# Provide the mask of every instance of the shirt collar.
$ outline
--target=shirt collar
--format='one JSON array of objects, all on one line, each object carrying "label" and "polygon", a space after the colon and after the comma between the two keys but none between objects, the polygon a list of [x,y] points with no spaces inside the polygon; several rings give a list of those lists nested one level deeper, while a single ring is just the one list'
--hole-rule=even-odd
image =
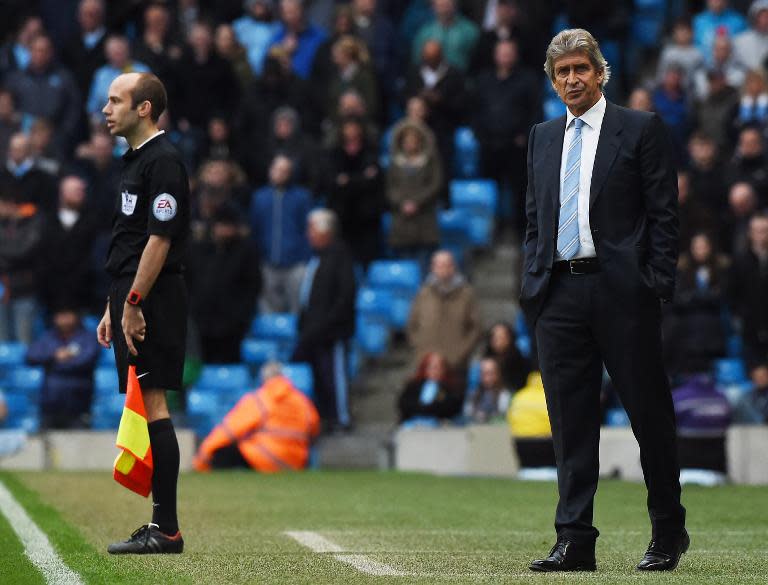
[{"label": "shirt collar", "polygon": [[[606,100],[604,95],[601,95],[600,99],[586,112],[580,116],[584,123],[592,129],[598,128],[604,115],[606,108]],[[568,129],[573,121],[576,117],[567,109],[566,129]]]},{"label": "shirt collar", "polygon": [[155,138],[165,133],[165,131],[164,130],[160,130],[154,134],[135,148],[132,150],[136,151],[138,150]]}]

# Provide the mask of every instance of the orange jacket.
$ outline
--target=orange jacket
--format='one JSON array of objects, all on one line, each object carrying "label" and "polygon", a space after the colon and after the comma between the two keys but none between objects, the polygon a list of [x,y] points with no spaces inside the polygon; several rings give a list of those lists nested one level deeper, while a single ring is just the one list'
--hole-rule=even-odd
[{"label": "orange jacket", "polygon": [[243,396],[220,424],[215,427],[200,446],[193,463],[196,470],[207,471],[211,469],[210,463],[213,453],[221,448],[236,442],[240,452],[253,469],[263,472],[272,472],[289,469],[303,469],[307,464],[311,440],[319,434],[319,415],[311,400],[293,386],[289,380],[281,375],[270,379],[260,388]]}]

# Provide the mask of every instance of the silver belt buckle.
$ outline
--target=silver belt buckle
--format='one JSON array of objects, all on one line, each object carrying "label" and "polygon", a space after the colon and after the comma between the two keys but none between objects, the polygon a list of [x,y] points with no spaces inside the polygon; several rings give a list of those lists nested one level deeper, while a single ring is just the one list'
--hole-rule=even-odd
[{"label": "silver belt buckle", "polygon": [[571,274],[574,275],[582,275],[586,274],[586,272],[582,272],[577,270],[578,264],[581,262],[577,260],[572,260],[570,261],[569,262],[569,269]]}]

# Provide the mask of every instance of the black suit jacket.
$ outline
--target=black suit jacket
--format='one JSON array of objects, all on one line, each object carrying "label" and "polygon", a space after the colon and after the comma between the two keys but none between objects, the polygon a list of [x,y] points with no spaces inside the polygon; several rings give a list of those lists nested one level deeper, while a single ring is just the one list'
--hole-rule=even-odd
[{"label": "black suit jacket", "polygon": [[[677,183],[670,144],[660,118],[654,114],[626,109],[608,102],[601,130],[592,174],[590,194],[590,227],[601,267],[601,285],[616,295],[616,300],[633,310],[654,295],[668,302],[673,296],[678,249]],[[566,118],[562,117],[533,126],[529,139],[526,208],[527,223],[520,303],[530,323],[534,324],[545,301],[555,254],[559,211],[560,169]]]}]

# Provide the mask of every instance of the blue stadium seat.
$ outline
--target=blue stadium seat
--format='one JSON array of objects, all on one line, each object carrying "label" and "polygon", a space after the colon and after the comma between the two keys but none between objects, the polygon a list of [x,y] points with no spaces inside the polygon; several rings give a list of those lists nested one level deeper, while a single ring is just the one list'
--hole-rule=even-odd
[{"label": "blue stadium seat", "polygon": [[413,295],[409,294],[395,293],[392,298],[392,303],[390,307],[390,323],[395,330],[400,331],[404,330],[407,324],[413,302]]},{"label": "blue stadium seat", "polygon": [[532,342],[530,337],[526,335],[519,335],[517,338],[515,343],[516,347],[523,357],[527,358],[531,358],[532,346]]},{"label": "blue stadium seat", "polygon": [[223,401],[221,396],[218,392],[207,389],[193,389],[188,392],[187,399],[187,417],[198,438],[203,438],[221,421],[232,406],[232,401]]},{"label": "blue stadium seat", "polygon": [[96,395],[104,395],[117,393],[119,389],[119,377],[115,367],[102,366],[95,369],[94,374],[94,391]]},{"label": "blue stadium seat", "polygon": [[280,347],[277,341],[252,338],[245,338],[241,345],[241,356],[243,361],[248,365],[259,367],[267,362],[281,359]]},{"label": "blue stadium seat", "polygon": [[84,328],[89,331],[95,332],[101,319],[101,316],[91,315],[85,315],[82,319],[82,323]]},{"label": "blue stadium seat", "polygon": [[432,417],[421,416],[419,417],[415,417],[402,422],[399,429],[420,428],[440,428],[440,422],[438,418]]},{"label": "blue stadium seat", "polygon": [[290,380],[295,387],[311,399],[314,399],[314,380],[312,370],[309,364],[303,363],[289,363],[282,366],[283,374]]},{"label": "blue stadium seat", "polygon": [[5,400],[8,411],[8,415],[2,426],[4,428],[22,430],[29,433],[34,433],[38,431],[40,422],[37,404],[31,400],[29,396],[25,393],[8,392],[5,396]]},{"label": "blue stadium seat", "polygon": [[492,243],[494,228],[494,217],[483,214],[472,214],[469,219],[469,241],[471,245],[478,247],[489,247]]},{"label": "blue stadium seat", "polygon": [[477,176],[479,171],[480,149],[479,144],[471,128],[467,127],[460,127],[455,130],[454,141],[455,152],[454,157],[454,171],[457,176],[467,178],[471,178]]},{"label": "blue stadium seat", "polygon": [[361,317],[357,318],[356,334],[355,338],[362,353],[369,356],[379,356],[384,354],[388,350],[389,336],[389,330],[387,326],[377,321]]},{"label": "blue stadium seat", "polygon": [[470,231],[470,213],[462,209],[452,209],[448,210],[443,210],[438,213],[438,219],[441,242],[443,246],[456,245],[464,247],[471,244]]},{"label": "blue stadium seat", "polygon": [[473,180],[453,180],[450,184],[450,191],[451,207],[454,209],[465,209],[474,212],[487,214],[493,216],[496,212],[498,204],[498,188],[495,181],[487,179],[475,179]]},{"label": "blue stadium seat", "polygon": [[98,359],[97,364],[99,366],[106,366],[115,367],[115,356],[113,348],[101,348]]},{"label": "blue stadium seat", "polygon": [[367,279],[367,285],[376,288],[385,288],[394,291],[403,291],[415,293],[421,285],[421,269],[418,262],[413,260],[375,260],[369,265]]},{"label": "blue stadium seat", "polygon": [[27,351],[27,347],[24,343],[18,342],[4,342],[0,344],[0,369],[5,368],[9,368],[24,364]]},{"label": "blue stadium seat", "polygon": [[467,398],[474,394],[480,383],[481,372],[480,361],[478,360],[473,360],[470,364],[467,375]]},{"label": "blue stadium seat", "polygon": [[292,346],[295,342],[297,335],[297,319],[295,315],[288,313],[277,313],[275,314],[265,314],[257,316],[254,320],[252,326],[252,336],[261,339],[278,341],[283,346]]},{"label": "blue stadium seat", "polygon": [[748,381],[748,378],[744,361],[738,358],[723,358],[714,361],[715,377],[716,383],[719,385],[739,384]]},{"label": "blue stadium seat", "polygon": [[43,385],[45,373],[43,367],[19,366],[11,370],[8,380],[8,386],[11,391],[22,392],[27,393],[32,398],[38,396]]},{"label": "blue stadium seat", "polygon": [[393,134],[393,126],[391,126],[381,136],[379,148],[379,164],[382,169],[388,168],[390,161],[391,146]]},{"label": "blue stadium seat", "polygon": [[251,389],[253,385],[249,371],[246,365],[239,364],[237,365],[207,365],[203,366],[200,376],[195,385],[198,388],[204,388],[227,392],[235,392],[241,394]]},{"label": "blue stadium seat", "polygon": [[125,395],[119,394],[114,392],[114,387],[111,392],[95,395],[91,410],[91,428],[95,430],[108,430],[118,428],[125,402]]},{"label": "blue stadium seat", "polygon": [[728,337],[727,342],[727,357],[734,358],[739,358],[743,357],[743,340],[740,334],[733,334]]},{"label": "blue stadium seat", "polygon": [[375,319],[388,323],[391,319],[391,312],[393,300],[393,295],[391,291],[381,288],[363,287],[358,290],[356,301],[356,309],[358,314],[366,318]]},{"label": "blue stadium seat", "polygon": [[626,427],[630,426],[629,418],[626,412],[623,408],[610,408],[606,413],[605,425],[611,427]]}]

